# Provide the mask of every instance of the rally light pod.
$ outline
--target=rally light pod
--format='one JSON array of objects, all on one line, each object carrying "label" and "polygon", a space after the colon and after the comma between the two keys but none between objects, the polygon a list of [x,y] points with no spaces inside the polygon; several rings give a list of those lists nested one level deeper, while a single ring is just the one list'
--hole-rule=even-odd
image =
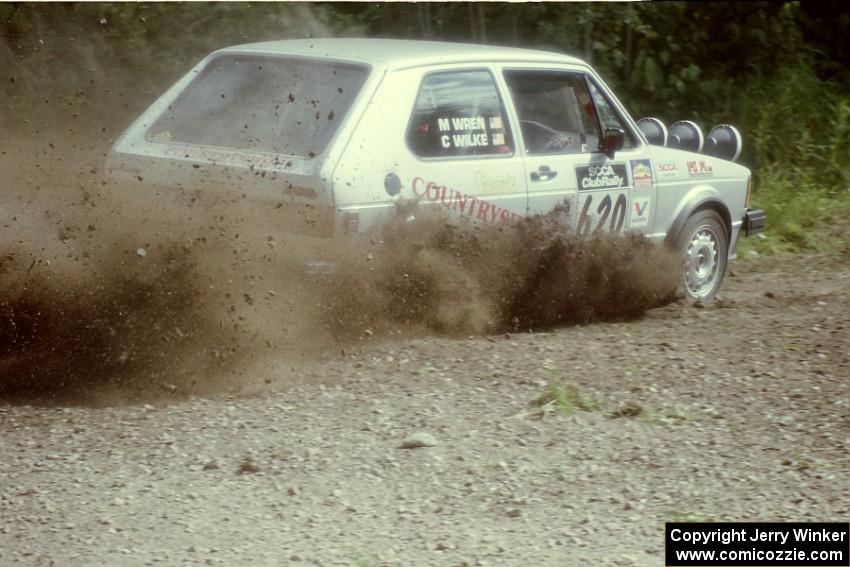
[{"label": "rally light pod", "polygon": [[732,161],[736,161],[741,153],[742,145],[742,139],[737,129],[733,126],[726,124],[719,124],[712,128],[707,137],[704,150],[704,153],[721,159]]},{"label": "rally light pod", "polygon": [[660,146],[665,146],[667,143],[668,132],[666,127],[662,121],[653,117],[646,117],[638,120],[637,125],[650,144]]},{"label": "rally light pod", "polygon": [[683,120],[674,123],[669,130],[667,141],[667,147],[694,152],[701,152],[704,141],[704,137],[702,132],[698,125],[691,121]]}]

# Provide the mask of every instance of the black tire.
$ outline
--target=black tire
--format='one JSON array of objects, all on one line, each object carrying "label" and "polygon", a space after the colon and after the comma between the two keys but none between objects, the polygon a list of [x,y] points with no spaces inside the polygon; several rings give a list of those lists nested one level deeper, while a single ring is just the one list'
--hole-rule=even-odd
[{"label": "black tire", "polygon": [[726,272],[729,246],[726,226],[721,216],[713,210],[702,210],[692,215],[685,224],[678,242],[678,249],[682,259],[682,267],[680,277],[681,288],[688,302],[704,304],[713,300],[721,285]]}]

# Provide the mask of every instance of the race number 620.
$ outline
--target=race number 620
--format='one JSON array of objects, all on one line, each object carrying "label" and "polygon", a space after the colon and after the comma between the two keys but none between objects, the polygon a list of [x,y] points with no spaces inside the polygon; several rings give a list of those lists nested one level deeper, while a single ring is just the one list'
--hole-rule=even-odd
[{"label": "race number 620", "polygon": [[580,236],[584,236],[601,231],[616,233],[622,232],[624,226],[627,207],[627,198],[624,192],[615,195],[616,202],[609,193],[598,199],[598,204],[594,206],[594,194],[587,194],[579,216],[577,226],[577,232]]}]

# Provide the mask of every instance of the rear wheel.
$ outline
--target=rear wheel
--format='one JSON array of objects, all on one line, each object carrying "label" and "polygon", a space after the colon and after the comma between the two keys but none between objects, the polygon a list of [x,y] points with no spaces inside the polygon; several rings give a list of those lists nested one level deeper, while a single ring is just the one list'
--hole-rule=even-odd
[{"label": "rear wheel", "polygon": [[682,257],[681,283],[686,299],[693,303],[706,303],[711,301],[719,289],[725,274],[728,255],[728,238],[723,220],[717,212],[710,210],[704,210],[696,213],[690,217],[683,230],[679,246]]}]

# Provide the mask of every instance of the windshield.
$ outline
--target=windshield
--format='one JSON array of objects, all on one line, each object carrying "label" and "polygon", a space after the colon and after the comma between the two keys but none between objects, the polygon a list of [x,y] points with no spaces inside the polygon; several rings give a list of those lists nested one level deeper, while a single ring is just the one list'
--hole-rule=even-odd
[{"label": "windshield", "polygon": [[367,77],[368,69],[362,66],[322,60],[233,54],[213,58],[148,131],[148,139],[153,142],[175,142],[253,150],[311,158],[322,152],[344,117]]}]

